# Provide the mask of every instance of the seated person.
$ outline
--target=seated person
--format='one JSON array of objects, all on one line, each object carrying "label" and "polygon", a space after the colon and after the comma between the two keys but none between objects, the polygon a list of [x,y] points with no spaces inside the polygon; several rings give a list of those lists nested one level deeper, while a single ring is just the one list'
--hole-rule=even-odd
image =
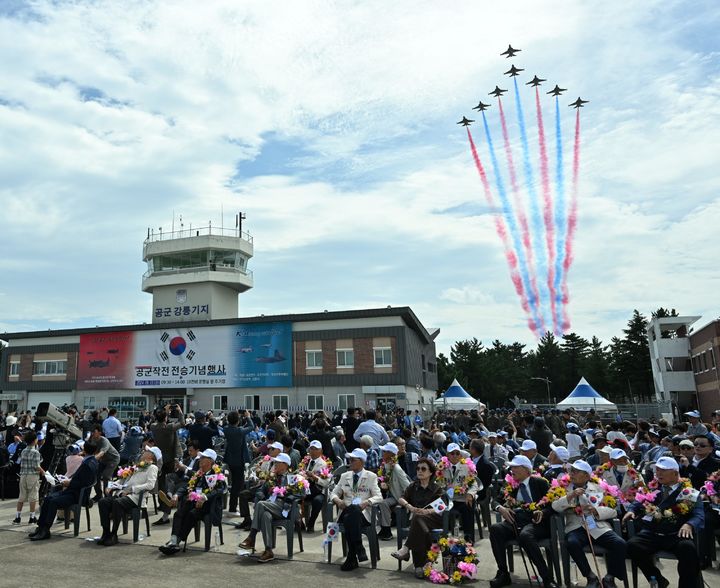
[{"label": "seated person", "polygon": [[644,486],[644,481],[642,475],[631,466],[627,455],[625,451],[619,448],[612,448],[609,461],[599,467],[595,471],[595,475],[609,484],[618,487],[620,492],[620,501],[623,506],[633,503],[636,492]]},{"label": "seated person", "polygon": [[227,482],[221,468],[215,464],[217,457],[216,452],[210,448],[199,453],[199,470],[190,478],[187,485],[178,489],[178,498],[180,505],[174,516],[170,540],[158,549],[165,555],[173,555],[179,551],[179,542],[184,541],[197,522],[202,520],[206,514],[211,514],[213,518],[213,524],[219,524],[221,520],[222,503],[221,498],[227,491]]},{"label": "seated person", "polygon": [[551,481],[564,474],[566,469],[566,465],[569,460],[569,452],[567,448],[563,446],[558,446],[551,444],[550,446],[551,450],[548,456],[548,465],[542,475],[548,480]]},{"label": "seated person", "polygon": [[690,481],[679,476],[679,464],[674,458],[662,456],[655,463],[655,478],[647,484],[650,491],[646,493],[638,492],[635,497],[635,502],[630,506],[622,521],[635,519],[642,522],[641,530],[627,541],[627,554],[637,565],[648,580],[652,577],[656,579],[660,588],[666,588],[671,583],[662,576],[653,555],[660,550],[674,552],[678,561],[679,586],[695,586],[700,569],[700,561],[693,538],[704,526],[704,511],[702,502],[698,491],[693,489]]},{"label": "seated person", "polygon": [[259,499],[257,493],[262,490],[264,484],[270,476],[271,470],[274,463],[272,459],[281,453],[283,449],[282,443],[276,442],[267,444],[266,453],[256,464],[254,468],[249,474],[247,482],[247,487],[238,493],[238,506],[244,521],[235,526],[242,530],[249,530],[251,527],[251,522],[249,506],[251,500],[256,504]]},{"label": "seated person", "polygon": [[166,476],[166,491],[160,490],[158,496],[161,502],[170,509],[178,503],[178,491],[187,484],[190,479],[199,469],[199,455],[200,451],[198,442],[194,440],[190,440],[187,444],[187,456],[177,463],[175,472]]},{"label": "seated person", "polygon": [[310,514],[308,522],[307,533],[314,533],[314,525],[320,513],[325,500],[325,495],[332,478],[332,461],[324,456],[322,452],[322,445],[320,441],[314,440],[308,445],[308,454],[301,460],[298,473],[307,479],[310,484]]},{"label": "seated person", "polygon": [[[140,505],[140,493],[145,491],[144,502],[147,502],[147,493],[152,492],[156,485],[158,476],[158,469],[155,464],[157,456],[151,451],[145,451],[136,465],[131,465],[118,471],[119,482],[124,486],[122,490],[110,491],[106,489],[106,495],[98,503],[99,514],[103,532],[101,538],[97,541],[97,545],[110,546],[118,543],[117,531],[125,513],[129,513],[134,508]],[[112,519],[112,530],[110,525]]]},{"label": "seated person", "polygon": [[[587,581],[587,588],[601,588],[600,580],[590,567],[584,549],[589,545],[588,532],[592,538],[593,543],[602,547],[609,553],[607,557],[608,573],[602,580],[602,587],[607,588],[614,588],[616,578],[624,580],[626,575],[625,562],[626,542],[614,532],[609,521],[617,516],[615,499],[605,493],[599,483],[591,479],[593,475],[592,467],[586,461],[578,460],[571,465],[569,477],[570,481],[566,489],[566,495],[558,498],[552,502],[552,508],[557,512],[565,514],[565,529],[568,552]],[[582,509],[581,515],[576,512],[578,507]]]},{"label": "seated person", "polygon": [[78,441],[68,446],[67,450],[66,465],[66,472],[65,476],[68,478],[72,478],[75,473],[82,463],[84,458],[82,454],[82,441]]},{"label": "seated person", "polygon": [[80,497],[80,493],[83,488],[93,486],[97,479],[99,468],[98,460],[95,456],[98,451],[98,445],[91,439],[84,443],[83,450],[84,460],[71,479],[67,479],[62,482],[62,490],[48,495],[44,500],[41,506],[37,529],[29,535],[31,541],[45,540],[51,537],[50,530],[58,510],[77,503]]},{"label": "seated person", "polygon": [[499,588],[513,584],[508,568],[506,553],[508,541],[516,540],[534,565],[545,588],[554,588],[558,587],[551,579],[550,573],[537,542],[550,537],[550,518],[549,505],[537,508],[550,488],[549,482],[538,475],[533,475],[533,465],[529,458],[518,454],[508,465],[511,473],[505,478],[506,484],[499,499],[500,504],[494,508],[504,520],[491,526],[489,532],[491,546],[498,570],[495,578],[490,581],[491,588]]},{"label": "seated person", "polygon": [[436,482],[444,488],[450,499],[454,504],[453,508],[457,511],[460,516],[465,540],[474,543],[474,529],[475,525],[473,503],[480,488],[477,480],[475,467],[472,459],[462,457],[461,450],[458,444],[451,443],[447,445],[446,456],[439,461],[436,476]]},{"label": "seated person", "polygon": [[293,475],[289,474],[291,459],[287,453],[280,453],[273,459],[273,466],[272,475],[263,486],[261,491],[262,499],[255,506],[250,533],[246,539],[240,543],[240,549],[254,551],[257,533],[261,531],[264,545],[264,550],[257,560],[261,563],[265,563],[275,559],[272,551],[274,535],[272,522],[288,516],[295,503],[302,499],[309,490],[309,484],[305,478],[299,474]]},{"label": "seated person", "polygon": [[393,442],[389,442],[381,447],[382,459],[378,472],[380,488],[384,498],[380,505],[380,519],[381,529],[377,537],[381,540],[393,540],[391,529],[391,509],[397,505],[405,490],[410,484],[410,479],[398,463],[397,454],[399,449]]},{"label": "seated person", "polygon": [[332,502],[337,506],[340,512],[337,522],[344,525],[348,549],[346,560],[341,567],[341,571],[350,571],[358,567],[358,562],[367,561],[368,557],[362,543],[362,530],[370,524],[372,513],[372,506],[382,502],[382,496],[375,473],[365,469],[367,454],[363,449],[358,448],[346,455],[349,462],[349,471],[342,474],[331,495]]},{"label": "seated person", "polygon": [[427,458],[419,458],[416,468],[417,479],[408,486],[398,503],[412,515],[407,539],[404,546],[391,554],[395,558],[402,561],[407,561],[412,556],[415,575],[419,578],[424,578],[424,566],[427,561],[427,554],[432,544],[430,530],[441,528],[443,523],[442,516],[430,505],[444,495],[444,490],[435,481],[436,466],[434,462]]}]

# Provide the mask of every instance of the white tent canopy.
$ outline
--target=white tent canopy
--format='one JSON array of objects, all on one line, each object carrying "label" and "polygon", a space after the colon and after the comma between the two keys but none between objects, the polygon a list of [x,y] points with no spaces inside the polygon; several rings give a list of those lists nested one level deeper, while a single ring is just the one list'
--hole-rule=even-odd
[{"label": "white tent canopy", "polygon": [[573,391],[563,400],[557,404],[557,408],[568,408],[587,409],[594,408],[597,410],[611,410],[616,409],[616,405],[603,397],[595,390],[591,386],[583,376]]},{"label": "white tent canopy", "polygon": [[459,410],[469,410],[476,409],[480,411],[485,410],[485,405],[473,397],[454,379],[450,387],[438,398],[433,401],[433,405],[436,409]]}]

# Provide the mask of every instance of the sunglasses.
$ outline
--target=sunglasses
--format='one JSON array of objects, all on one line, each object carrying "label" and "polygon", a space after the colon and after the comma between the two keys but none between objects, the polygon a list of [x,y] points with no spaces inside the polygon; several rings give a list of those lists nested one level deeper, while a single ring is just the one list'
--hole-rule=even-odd
[{"label": "sunglasses", "polygon": [[709,444],[695,443],[694,446],[696,447],[707,448],[711,446]]},{"label": "sunglasses", "polygon": [[430,471],[428,467],[426,466],[418,466],[416,469],[416,471]]}]

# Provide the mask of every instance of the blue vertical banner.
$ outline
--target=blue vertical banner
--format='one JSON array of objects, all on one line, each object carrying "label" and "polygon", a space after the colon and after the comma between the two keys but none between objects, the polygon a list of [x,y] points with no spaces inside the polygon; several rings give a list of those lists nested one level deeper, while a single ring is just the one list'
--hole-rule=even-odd
[{"label": "blue vertical banner", "polygon": [[232,385],[239,387],[292,387],[292,323],[288,322],[240,324],[233,328],[231,346],[234,363],[229,379]]}]

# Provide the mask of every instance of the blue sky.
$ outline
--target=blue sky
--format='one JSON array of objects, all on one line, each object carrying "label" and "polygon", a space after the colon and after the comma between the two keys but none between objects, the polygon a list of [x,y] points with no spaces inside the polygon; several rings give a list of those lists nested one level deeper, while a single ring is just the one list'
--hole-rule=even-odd
[{"label": "blue sky", "polygon": [[[410,305],[426,326],[442,328],[438,349],[446,352],[454,340],[472,337],[534,343],[516,296],[462,129],[454,124],[496,85],[512,87],[502,74],[511,62],[497,55],[510,43],[524,50],[512,62],[523,69],[520,87],[535,74],[568,88],[568,103],[579,95],[592,100],[583,111],[583,152],[575,261],[569,277],[571,329],[586,337],[617,335],[635,307],[647,313],[663,304],[708,320],[717,316],[716,228],[720,223],[717,165],[720,151],[720,93],[717,34],[720,17],[713,2],[548,2],[481,3],[305,1],[289,3],[220,1],[201,6],[189,0],[168,3],[145,0],[5,1],[0,3],[0,235],[0,331],[150,322],[152,297],[140,291],[142,243],[148,227],[170,226],[173,212],[197,226],[243,210],[255,239],[255,288],[240,297],[241,315]],[[523,94],[531,146],[535,142],[533,95]],[[480,126],[472,127],[482,160],[490,168]],[[573,113],[563,102],[563,133],[570,139]],[[516,122],[509,116],[515,160],[521,162]],[[495,105],[487,112],[498,145],[500,134]],[[551,136],[550,102],[545,111],[546,133]]]}]

